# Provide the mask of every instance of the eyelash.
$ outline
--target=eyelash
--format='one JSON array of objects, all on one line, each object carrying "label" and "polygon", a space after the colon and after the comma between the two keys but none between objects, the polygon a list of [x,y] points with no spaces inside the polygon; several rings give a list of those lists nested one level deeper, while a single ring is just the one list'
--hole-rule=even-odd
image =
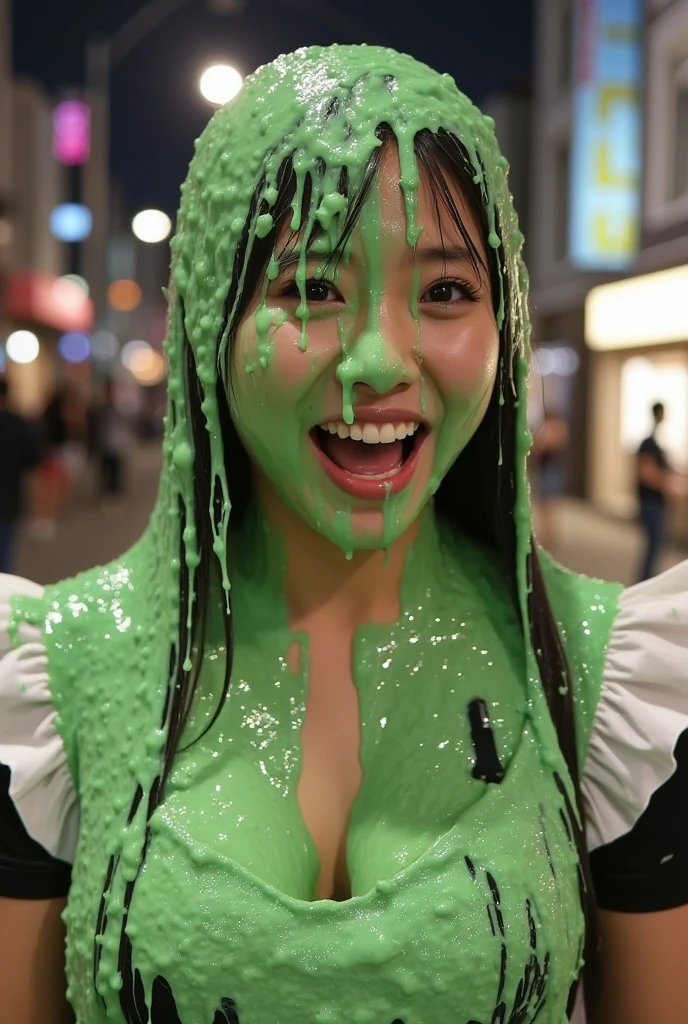
[{"label": "eyelash", "polygon": [[[477,301],[479,294],[479,289],[469,282],[458,278],[449,278],[440,280],[427,287],[423,294],[426,294],[433,289],[444,286],[455,286],[462,291],[466,300],[473,302]],[[296,280],[292,279],[285,283],[280,292],[280,296],[300,298],[300,292]],[[341,301],[341,296],[333,283],[325,279],[308,278],[304,284],[304,290],[313,285],[331,289],[336,292]],[[451,306],[451,302],[436,302],[430,304],[444,307]],[[336,300],[320,300],[323,303]],[[319,300],[311,300],[318,302]]]},{"label": "eyelash", "polygon": [[[446,278],[438,281],[429,286],[423,293],[424,295],[437,287],[455,286],[462,292],[465,299],[472,302],[477,301],[479,294],[479,289],[471,283],[462,279],[454,278]],[[437,302],[430,304],[445,307],[453,304],[450,302]]]},{"label": "eyelash", "polygon": [[[298,285],[295,278],[286,281],[280,291],[280,296],[285,297],[292,297],[300,299],[301,295]],[[309,278],[304,283],[303,290],[306,291],[309,287],[314,285],[320,287],[331,289],[341,298],[341,296],[333,282],[326,279]],[[333,301],[337,300],[320,300],[322,302]]]}]

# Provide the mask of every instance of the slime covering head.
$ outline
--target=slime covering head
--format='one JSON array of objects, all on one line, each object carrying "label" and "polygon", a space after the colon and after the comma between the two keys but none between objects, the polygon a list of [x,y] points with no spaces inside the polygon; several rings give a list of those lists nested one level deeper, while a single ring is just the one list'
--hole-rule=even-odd
[{"label": "slime covering head", "polygon": [[[378,48],[333,46],[299,51],[258,70],[235,101],[217,114],[200,140],[185,187],[174,251],[171,329],[168,350],[172,370],[167,449],[175,467],[175,487],[182,496],[188,518],[207,514],[194,506],[193,480],[198,446],[189,417],[189,390],[184,384],[191,358],[209,440],[209,467],[216,503],[210,511],[216,551],[224,568],[232,473],[227,460],[241,458],[221,411],[227,392],[234,397],[232,414],[242,439],[291,507],[347,552],[359,547],[388,546],[416,516],[430,493],[435,491],[459,452],[449,430],[438,432],[433,470],[424,493],[377,488],[384,503],[384,530],[368,532],[354,528],[356,503],[329,489],[308,442],[308,432],[328,410],[318,408],[321,392],[302,394],[287,380],[286,416],[269,407],[263,382],[282,371],[275,359],[276,337],[289,312],[269,300],[268,290],[286,257],[296,263],[295,284],[301,299],[294,313],[301,323],[299,342],[303,366],[317,377],[319,353],[309,341],[309,321],[314,315],[307,296],[307,263],[320,252],[320,275],[351,258],[351,235],[360,222],[369,283],[363,327],[338,316],[339,352],[333,372],[341,388],[341,423],[353,424],[357,384],[384,396],[409,377],[409,366],[400,366],[383,338],[380,322],[382,246],[375,192],[382,142],[391,142],[397,151],[409,248],[416,247],[425,226],[418,223],[418,193],[426,163],[434,173],[431,190],[443,190],[474,263],[480,261],[446,183],[459,174],[486,229],[497,325],[503,335],[498,399],[512,384],[514,357],[526,346],[524,275],[519,258],[522,241],[506,184],[507,163],[499,154],[490,121],[459,93],[452,79],[395,52]],[[234,352],[239,324],[250,311],[256,344],[238,361]],[[408,304],[418,322],[417,284],[409,289]],[[422,377],[423,348],[419,327],[416,359]],[[259,426],[272,416],[269,445]],[[186,555],[196,559],[194,539],[189,539]]]}]

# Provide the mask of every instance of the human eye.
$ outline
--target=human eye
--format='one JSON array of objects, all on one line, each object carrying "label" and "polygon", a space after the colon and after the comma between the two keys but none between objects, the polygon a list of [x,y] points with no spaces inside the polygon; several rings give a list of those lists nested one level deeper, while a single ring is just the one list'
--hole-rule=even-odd
[{"label": "human eye", "polygon": [[[315,304],[330,303],[340,303],[344,301],[340,293],[333,283],[324,279],[309,278],[305,281],[303,287],[303,294],[307,302]],[[281,295],[300,299],[301,293],[295,278],[286,282],[281,290]]]},{"label": "human eye", "polygon": [[466,281],[455,279],[444,279],[434,283],[424,291],[421,297],[421,302],[442,307],[456,304],[466,300],[475,302],[478,297],[478,288]]}]

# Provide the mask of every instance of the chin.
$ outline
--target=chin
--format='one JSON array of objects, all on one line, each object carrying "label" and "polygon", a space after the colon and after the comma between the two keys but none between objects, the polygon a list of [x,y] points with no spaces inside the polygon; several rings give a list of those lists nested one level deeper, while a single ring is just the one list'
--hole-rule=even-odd
[{"label": "chin", "polygon": [[331,508],[322,517],[308,516],[309,525],[331,543],[348,556],[355,551],[367,551],[386,550],[402,537],[420,515],[420,509],[415,510],[394,508],[396,503],[392,503],[386,512],[382,505],[365,509],[341,509]]}]

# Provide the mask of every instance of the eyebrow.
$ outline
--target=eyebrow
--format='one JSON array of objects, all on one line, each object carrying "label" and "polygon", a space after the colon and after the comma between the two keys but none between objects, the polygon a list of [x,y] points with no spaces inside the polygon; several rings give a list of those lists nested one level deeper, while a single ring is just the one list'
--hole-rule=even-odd
[{"label": "eyebrow", "polygon": [[[293,248],[277,256],[277,260],[280,274],[290,267],[299,263],[301,258],[301,249],[297,248]],[[323,263],[328,264],[336,255],[332,252],[325,252],[309,251],[306,255],[306,263]]]},{"label": "eyebrow", "polygon": [[412,260],[424,263],[429,263],[433,262],[465,264],[474,267],[474,260],[467,248],[463,246],[425,246],[413,251]]},{"label": "eyebrow", "polygon": [[[409,251],[409,260],[424,263],[440,262],[444,264],[455,263],[469,266],[474,269],[474,260],[467,248],[463,246],[441,246],[425,246],[421,248]],[[301,250],[297,247],[282,253],[277,259],[280,274],[290,267],[299,263],[301,256]],[[309,251],[306,256],[306,262],[311,263],[315,262],[329,264],[331,260],[335,258],[335,253]]]}]

